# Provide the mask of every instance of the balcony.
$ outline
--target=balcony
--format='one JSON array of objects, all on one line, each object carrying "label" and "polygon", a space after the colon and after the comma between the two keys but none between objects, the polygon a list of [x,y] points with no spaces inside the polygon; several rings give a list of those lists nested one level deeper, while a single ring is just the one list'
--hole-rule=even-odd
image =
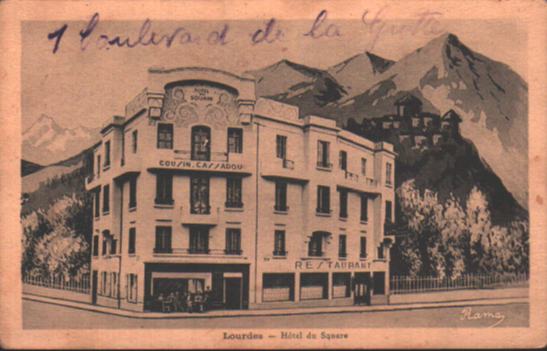
[{"label": "balcony", "polygon": [[338,179],[338,184],[342,187],[353,190],[361,192],[377,193],[381,192],[378,180],[345,170],[340,170],[337,177]]},{"label": "balcony", "polygon": [[243,252],[242,250],[211,249],[195,248],[170,248],[166,249],[154,249],[154,256],[161,257],[186,257],[193,258],[197,257],[208,258],[216,258],[220,257],[225,258],[234,258],[232,259],[242,258]]},{"label": "balcony", "polygon": [[310,179],[306,175],[305,171],[303,168],[303,164],[299,164],[295,161],[284,158],[273,157],[262,161],[260,167],[261,165],[261,175],[265,178],[273,178],[271,179],[279,178],[290,179],[297,182],[306,182]]},{"label": "balcony", "polygon": [[331,162],[325,161],[317,161],[316,168],[319,170],[331,171],[333,167],[333,165]]},{"label": "balcony", "polygon": [[219,216],[220,208],[207,206],[206,208],[201,208],[196,211],[196,209],[189,206],[181,206],[180,210],[181,212],[181,220],[183,224],[188,225],[216,225],[219,221]]}]

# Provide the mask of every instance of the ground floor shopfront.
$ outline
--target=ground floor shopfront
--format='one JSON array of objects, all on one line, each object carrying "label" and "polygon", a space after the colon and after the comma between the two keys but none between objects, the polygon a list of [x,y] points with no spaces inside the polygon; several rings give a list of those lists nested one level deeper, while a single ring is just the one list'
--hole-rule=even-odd
[{"label": "ground floor shopfront", "polygon": [[251,308],[284,308],[308,306],[330,306],[358,304],[370,304],[374,301],[381,303],[386,294],[386,272],[341,272],[299,272],[277,273],[262,273],[262,289],[259,289],[256,299],[257,303],[251,304]]},{"label": "ground floor shopfront", "polygon": [[249,305],[249,265],[243,264],[189,264],[145,263],[144,300],[144,311],[161,311],[160,300],[164,297],[177,294],[181,296],[198,295],[208,292],[208,309],[247,309]]}]

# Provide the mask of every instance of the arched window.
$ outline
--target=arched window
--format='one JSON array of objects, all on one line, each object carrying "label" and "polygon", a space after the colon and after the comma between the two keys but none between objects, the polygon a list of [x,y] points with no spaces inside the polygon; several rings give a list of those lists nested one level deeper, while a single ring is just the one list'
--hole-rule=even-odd
[{"label": "arched window", "polygon": [[308,244],[308,256],[313,257],[319,257],[323,256],[324,253],[323,248],[323,242],[324,238],[331,235],[329,232],[319,231],[317,231],[312,233],[312,235]]},{"label": "arched window", "polygon": [[192,151],[191,149],[192,156],[192,160],[202,160],[209,161],[211,153],[211,132],[209,127],[203,126],[196,126],[192,128],[192,138],[191,136],[192,144]]}]

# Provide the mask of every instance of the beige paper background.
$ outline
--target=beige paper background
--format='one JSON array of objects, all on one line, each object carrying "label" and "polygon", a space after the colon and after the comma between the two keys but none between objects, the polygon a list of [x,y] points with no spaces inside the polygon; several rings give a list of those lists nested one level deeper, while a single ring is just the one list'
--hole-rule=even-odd
[{"label": "beige paper background", "polygon": [[[547,341],[547,329],[546,220],[547,193],[545,184],[547,171],[546,153],[547,145],[546,112],[545,105],[547,73],[545,69],[547,11],[544,1],[390,1],[390,18],[407,18],[410,9],[443,11],[445,19],[474,19],[478,20],[515,19],[528,29],[527,47],[528,74],[524,75],[529,87],[529,206],[531,222],[530,328],[473,329],[469,328],[444,329],[390,329],[346,329],[350,339],[329,341],[261,340],[244,342],[222,340],[222,333],[227,329],[157,330],[109,330],[107,325],[103,330],[22,330],[20,266],[20,224],[19,220],[21,136],[21,20],[87,20],[93,12],[100,11],[102,20],[142,20],[147,17],[154,20],[215,19],[307,19],[311,22],[322,9],[327,8],[331,19],[359,19],[364,7],[373,11],[383,6],[384,2],[334,1],[179,1],[104,2],[22,1],[8,1],[0,4],[0,61],[0,114],[2,121],[0,133],[0,229],[0,348],[271,348],[326,348],[437,347],[544,347]],[[500,46],[498,50],[512,50],[511,46]],[[333,328],[321,330],[336,332]],[[301,329],[307,332],[313,328]]]}]

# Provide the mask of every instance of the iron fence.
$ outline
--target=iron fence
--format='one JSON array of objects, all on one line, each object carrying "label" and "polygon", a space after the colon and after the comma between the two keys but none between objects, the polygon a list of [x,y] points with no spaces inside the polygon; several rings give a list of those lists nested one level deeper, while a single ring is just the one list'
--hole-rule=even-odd
[{"label": "iron fence", "polygon": [[455,278],[443,278],[432,276],[418,276],[414,277],[408,276],[392,276],[390,287],[391,294],[398,294],[417,293],[435,291],[444,291],[462,289],[475,289],[518,286],[527,285],[529,277],[527,273],[522,273],[518,274],[465,274]]},{"label": "iron fence", "polygon": [[31,285],[38,286],[55,289],[71,291],[85,294],[89,294],[90,290],[89,275],[85,273],[81,278],[77,279],[73,278],[69,279],[66,279],[62,277],[52,277],[32,276],[28,275],[23,277],[23,283]]}]

